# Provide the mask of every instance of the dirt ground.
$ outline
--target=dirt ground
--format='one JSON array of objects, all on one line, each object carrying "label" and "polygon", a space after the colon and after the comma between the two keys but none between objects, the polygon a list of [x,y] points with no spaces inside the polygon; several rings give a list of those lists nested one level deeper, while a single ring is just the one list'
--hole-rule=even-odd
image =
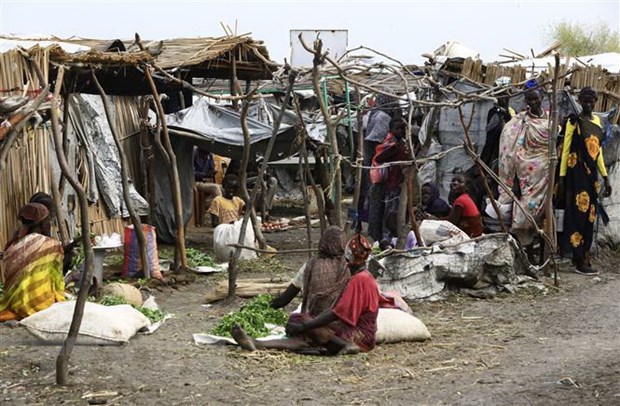
[{"label": "dirt ground", "polygon": [[[412,304],[415,315],[425,322],[433,337],[428,342],[381,345],[368,354],[326,358],[271,352],[246,353],[232,346],[199,346],[193,343],[192,334],[207,332],[221,315],[238,308],[244,300],[225,305],[202,306],[202,297],[208,288],[227,276],[221,275],[201,276],[193,283],[155,292],[158,303],[166,311],[175,314],[153,336],[138,335],[123,347],[76,347],[71,358],[69,387],[55,387],[55,361],[59,347],[40,345],[25,329],[0,326],[0,404],[14,405],[29,404],[89,404],[82,396],[90,392],[111,391],[107,404],[129,405],[234,404],[396,404],[429,405],[460,404],[509,405],[605,405],[620,404],[620,273],[620,253],[600,252],[596,263],[602,271],[598,278],[577,275],[564,268],[559,289],[553,288],[551,279],[543,281],[550,287],[546,295],[516,294],[484,301],[455,295],[442,302]],[[306,247],[306,229],[297,229],[266,235],[269,244],[281,249]],[[209,247],[210,229],[194,229],[189,233],[190,247]],[[274,271],[289,278],[305,259],[305,255],[279,257],[287,269]],[[318,229],[313,229],[314,242],[318,241]],[[262,270],[262,276],[272,274],[272,270]]]}]

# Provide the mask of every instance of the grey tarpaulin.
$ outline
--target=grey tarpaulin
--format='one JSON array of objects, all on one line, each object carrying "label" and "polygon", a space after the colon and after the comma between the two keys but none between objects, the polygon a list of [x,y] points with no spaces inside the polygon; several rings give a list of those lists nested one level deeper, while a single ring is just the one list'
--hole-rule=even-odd
[{"label": "grey tarpaulin", "polygon": [[[92,95],[73,95],[73,102],[69,104],[70,121],[76,134],[86,151],[91,179],[89,183],[92,187],[88,189],[88,199],[92,202],[97,201],[97,189],[100,193],[110,217],[121,215],[125,218],[129,215],[124,203],[119,158],[117,149],[105,113],[101,97]],[[148,203],[136,190],[130,180],[130,195],[134,209],[141,216],[147,215],[149,211]],[[92,178],[94,173],[95,183]]]},{"label": "grey tarpaulin", "polygon": [[485,289],[491,287],[498,290],[511,291],[515,290],[517,285],[530,278],[526,277],[530,272],[529,263],[514,238],[508,234],[498,233],[483,236],[479,238],[444,248],[437,247],[416,249],[408,253],[391,255],[386,257],[383,264],[386,269],[378,279],[379,285],[383,291],[397,290],[405,299],[413,300],[430,298],[438,294],[447,287],[454,287],[472,289]]},{"label": "grey tarpaulin", "polygon": [[[205,98],[197,98],[191,107],[166,116],[166,121],[171,135],[188,138],[192,140],[194,144],[210,152],[223,156],[235,159],[241,159],[244,144],[240,113],[234,111],[224,107],[208,103]],[[275,161],[285,158],[297,152],[300,139],[297,135],[297,128],[291,125],[281,124],[270,160]],[[248,117],[247,122],[251,146],[250,156],[252,160],[263,155],[273,131],[273,126]]]},{"label": "grey tarpaulin", "polygon": [[[174,243],[176,239],[175,230],[175,217],[172,193],[172,183],[169,171],[168,165],[164,164],[165,160],[158,149],[154,148],[154,162],[159,163],[154,165],[154,200],[152,210],[151,210],[153,226],[155,226],[158,240],[165,243]],[[171,142],[176,158],[180,184],[182,205],[183,205],[183,227],[187,224],[191,215],[194,179],[193,156],[193,143],[190,139],[177,137],[171,137]]]}]

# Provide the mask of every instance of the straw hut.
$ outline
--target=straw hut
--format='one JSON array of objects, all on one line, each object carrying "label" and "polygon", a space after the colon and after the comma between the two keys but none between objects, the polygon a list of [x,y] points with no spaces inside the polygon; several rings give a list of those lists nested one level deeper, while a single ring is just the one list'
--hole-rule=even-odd
[{"label": "straw hut", "polygon": [[[21,54],[25,51],[54,90],[58,85],[55,81],[58,66],[65,66],[65,72],[61,94],[65,102],[60,108],[67,111],[69,156],[81,182],[89,193],[91,229],[96,234],[122,232],[124,225],[122,220],[123,200],[106,198],[100,183],[102,176],[92,172],[109,165],[105,161],[97,166],[99,142],[87,143],[82,137],[98,128],[105,132],[110,130],[102,110],[95,111],[99,116],[99,128],[94,121],[84,119],[84,100],[100,97],[91,77],[92,69],[108,96],[112,98],[114,120],[123,148],[128,156],[130,176],[137,196],[143,196],[150,200],[149,171],[150,143],[139,135],[144,128],[148,106],[141,97],[152,93],[144,74],[144,64],[155,64],[170,75],[190,83],[196,78],[208,79],[217,78],[230,80],[232,92],[239,91],[239,80],[248,81],[270,79],[275,68],[263,43],[245,35],[206,38],[186,38],[157,41],[84,39],[75,37],[64,39],[55,37],[31,38],[0,36],[0,99],[12,96],[25,96],[31,99],[39,92],[43,84],[33,68]],[[19,209],[35,192],[42,191],[52,194],[54,185],[59,185],[71,232],[78,225],[70,219],[79,220],[79,208],[70,186],[60,179],[49,126],[44,124],[26,129],[11,146],[0,140],[0,151],[7,150],[6,169],[0,172],[0,246],[4,245],[18,225],[17,214]],[[171,80],[161,72],[153,74],[158,92],[167,96],[163,106],[168,114],[192,104],[192,93],[178,82]],[[40,114],[45,117],[49,104],[40,106]],[[113,200],[121,206],[114,209],[110,205]]]}]

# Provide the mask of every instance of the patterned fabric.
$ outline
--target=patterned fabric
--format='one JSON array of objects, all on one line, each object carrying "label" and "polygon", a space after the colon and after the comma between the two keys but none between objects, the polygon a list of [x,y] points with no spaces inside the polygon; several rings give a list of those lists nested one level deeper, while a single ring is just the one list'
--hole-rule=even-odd
[{"label": "patterned fabric", "polygon": [[577,263],[584,262],[593,240],[593,226],[596,219],[597,199],[601,187],[598,180],[597,167],[602,155],[600,145],[604,135],[599,120],[592,121],[580,116],[575,125],[567,123],[567,134],[570,126],[572,136],[565,148],[567,154],[562,153],[562,165],[566,167],[566,200],[564,232],[567,247],[573,251],[573,260]]},{"label": "patterned fabric", "polygon": [[245,204],[243,200],[237,196],[233,196],[233,199],[228,199],[222,196],[217,196],[213,201],[208,211],[208,213],[218,216],[220,224],[230,224],[240,219]]},{"label": "patterned fabric", "polygon": [[0,300],[0,321],[21,319],[47,308],[57,302],[64,301],[64,282],[62,274],[63,258],[63,250],[60,242],[52,238],[34,233],[24,237],[10,247],[4,252],[5,280],[4,292]]},{"label": "patterned fabric", "polygon": [[349,241],[345,250],[345,256],[350,266],[357,267],[365,265],[366,261],[369,256],[370,252],[372,248],[370,244],[367,239],[360,234],[355,234]]},{"label": "patterned fabric", "polygon": [[343,256],[344,252],[344,238],[342,230],[338,227],[332,226],[325,230],[319,243],[319,256],[308,260],[304,274],[302,307],[301,312],[308,313],[312,316],[317,316],[325,310],[330,308],[335,302],[346,285],[350,278],[350,273],[347,267]]},{"label": "patterned fabric", "polygon": [[47,235],[50,234],[49,211],[43,204],[37,203],[28,203],[21,208],[19,214],[19,219],[21,220],[22,224],[16,231],[10,240],[6,244],[4,248],[5,251],[13,244],[28,234],[39,228]]},{"label": "patterned fabric", "polygon": [[[499,176],[505,184],[512,188],[515,174],[518,178],[521,192],[520,203],[538,223],[544,214],[544,204],[548,191],[548,175],[549,163],[548,154],[549,124],[548,115],[545,111],[542,117],[533,117],[527,112],[522,112],[508,122],[504,128],[500,140],[500,155]],[[534,226],[518,206],[514,204],[512,216],[512,230],[523,244],[528,245],[532,242]],[[499,200],[501,204],[508,204],[512,200],[503,188],[500,188]]]}]

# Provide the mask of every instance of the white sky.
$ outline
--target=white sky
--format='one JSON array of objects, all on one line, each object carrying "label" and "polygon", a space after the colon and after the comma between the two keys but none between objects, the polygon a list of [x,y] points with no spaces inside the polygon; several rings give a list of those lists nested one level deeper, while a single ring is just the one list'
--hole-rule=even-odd
[{"label": "white sky", "polygon": [[546,34],[551,23],[563,21],[591,24],[604,22],[615,31],[620,31],[620,0],[595,0],[591,1],[509,0],[482,1],[478,0],[380,1],[353,0],[339,1],[212,1],[88,1],[58,1],[0,0],[0,34],[51,34],[61,37],[78,36],[88,38],[133,38],[135,31],[144,39],[159,39],[204,36],[219,36],[224,34],[221,22],[233,28],[237,25],[237,34],[251,32],[253,37],[264,41],[273,60],[280,62],[289,57],[289,29],[348,29],[349,49],[362,45],[376,49],[406,63],[421,63],[421,53],[431,52],[448,40],[455,40],[480,53],[484,61],[498,60],[503,47],[529,56],[531,47],[538,53],[549,45]]}]

